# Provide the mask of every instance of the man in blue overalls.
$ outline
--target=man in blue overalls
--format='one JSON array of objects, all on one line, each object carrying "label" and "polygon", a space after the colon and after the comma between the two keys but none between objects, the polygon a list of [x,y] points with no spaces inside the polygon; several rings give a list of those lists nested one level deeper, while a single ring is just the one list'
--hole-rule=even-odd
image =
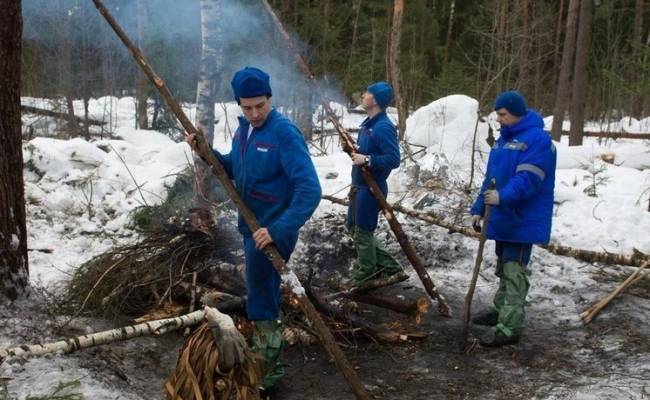
[{"label": "man in blue overalls", "polygon": [[386,180],[392,170],[400,166],[400,154],[396,128],[387,115],[385,111],[393,96],[392,86],[385,82],[378,82],[369,86],[362,97],[362,105],[368,116],[361,125],[357,141],[357,148],[352,154],[352,187],[350,193],[350,204],[348,209],[347,224],[352,234],[358,256],[352,267],[352,278],[355,284],[360,284],[369,279],[396,274],[402,270],[398,262],[388,253],[374,236],[374,231],[377,226],[380,206],[361,175],[361,166],[367,166],[384,195],[387,195],[388,189]]},{"label": "man in blue overalls", "polygon": [[[501,126],[500,135],[490,153],[484,182],[471,211],[473,225],[479,228],[486,204],[492,206],[486,233],[487,239],[494,239],[497,258],[496,274],[500,279],[499,287],[495,295],[492,308],[474,318],[473,323],[492,327],[479,339],[482,346],[499,346],[517,342],[525,320],[525,301],[529,286],[527,265],[529,261],[533,243],[546,244],[550,239],[556,162],[556,152],[550,136],[545,132],[543,120],[537,112],[527,109],[525,98],[516,91],[504,92],[496,98],[494,108]],[[491,180],[496,181],[496,189],[488,190]]]},{"label": "man in blue overalls", "polygon": [[[259,69],[247,67],[235,73],[231,83],[235,98],[245,116],[239,118],[239,126],[233,138],[230,154],[215,153],[235,185],[241,198],[254,214],[262,228],[252,233],[240,214],[238,224],[239,230],[243,237],[246,264],[247,308],[248,318],[256,323],[252,348],[266,358],[266,374],[262,383],[263,390],[271,390],[284,374],[281,359],[283,340],[278,318],[281,298],[280,289],[281,278],[262,250],[272,242],[287,262],[298,240],[298,231],[311,216],[319,204],[321,196],[321,187],[305,141],[297,126],[271,106],[272,94],[269,75]],[[190,135],[187,140],[191,144],[194,138]]]}]

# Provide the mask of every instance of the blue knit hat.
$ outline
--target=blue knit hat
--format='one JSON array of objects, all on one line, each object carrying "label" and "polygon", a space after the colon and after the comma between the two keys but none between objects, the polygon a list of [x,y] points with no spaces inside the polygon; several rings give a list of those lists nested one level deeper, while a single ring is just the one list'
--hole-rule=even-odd
[{"label": "blue knit hat", "polygon": [[389,105],[393,98],[393,90],[391,85],[386,82],[381,81],[372,84],[367,87],[367,91],[372,94],[376,102],[382,109],[386,109],[388,105]]},{"label": "blue knit hat", "polygon": [[236,101],[240,104],[240,98],[249,98],[261,96],[272,96],[272,93],[270,85],[270,78],[268,74],[258,68],[252,67],[245,67],[234,74],[231,84]]},{"label": "blue knit hat", "polygon": [[495,111],[501,108],[504,108],[509,111],[511,115],[517,116],[521,116],[525,115],[527,111],[527,107],[526,102],[523,96],[517,91],[508,91],[499,95],[495,100],[494,109]]}]

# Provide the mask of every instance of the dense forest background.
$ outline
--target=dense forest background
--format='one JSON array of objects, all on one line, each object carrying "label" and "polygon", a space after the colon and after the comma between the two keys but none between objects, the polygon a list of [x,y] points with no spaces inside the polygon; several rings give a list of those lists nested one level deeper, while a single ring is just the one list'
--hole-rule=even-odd
[{"label": "dense forest background", "polygon": [[[532,106],[546,115],[553,114],[570,0],[513,1],[509,0],[411,0],[404,3],[398,63],[401,71],[401,91],[405,104],[412,110],[446,95],[460,93],[479,99],[483,111],[489,111],[491,98],[504,89],[518,89],[524,93]],[[25,0],[24,4],[23,95],[56,98],[81,98],[134,95],[139,87],[147,87],[132,60],[89,0]],[[354,102],[367,83],[388,78],[389,53],[394,4],[393,0],[271,0],[271,4],[287,27],[293,32],[314,72],[329,85],[340,99]],[[647,116],[650,112],[650,7],[642,0],[598,0],[593,2],[591,20],[585,29],[589,29],[585,119],[600,119]],[[195,101],[201,46],[199,1],[151,0],[111,0],[105,2],[129,34],[136,39],[154,67],[181,101]],[[224,1],[223,36],[224,60],[218,100],[230,100],[229,81],[232,71],[257,61],[271,70],[272,80],[287,82],[280,90],[280,101],[304,104],[313,102],[295,75],[294,61],[259,0]],[[157,98],[153,90],[146,89],[152,98]]]}]

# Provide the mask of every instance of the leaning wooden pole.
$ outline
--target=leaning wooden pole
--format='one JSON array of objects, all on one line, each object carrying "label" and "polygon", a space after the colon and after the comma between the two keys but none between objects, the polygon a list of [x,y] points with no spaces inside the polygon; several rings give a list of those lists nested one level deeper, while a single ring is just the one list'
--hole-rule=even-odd
[{"label": "leaning wooden pole", "polygon": [[[163,81],[154,71],[138,48],[134,45],[100,0],[92,0],[96,7],[112,28],[158,91],[188,134],[195,134],[196,140],[197,153],[210,167],[219,180],[252,232],[256,231],[261,227],[251,210],[244,203],[222,165],[211,150],[206,140],[188,118]],[[282,278],[283,284],[290,288],[300,309],[313,324],[325,348],[329,352],[357,399],[370,399],[363,385],[344,354],[311,302],[309,301],[301,284],[294,273],[290,270],[274,245],[270,244],[263,249],[265,253]]]},{"label": "leaning wooden pole", "polygon": [[[442,295],[438,293],[433,282],[398,221],[391,206],[386,200],[381,190],[372,176],[367,166],[360,166],[362,175],[370,190],[378,202],[384,216],[388,222],[402,249],[421,280],[425,289],[430,297],[438,302],[438,312],[445,316],[451,316],[451,310]],[[269,4],[267,0],[262,0],[262,2],[290,49],[294,54],[297,64],[308,80],[317,94],[322,100],[321,104],[327,115],[337,131],[341,140],[346,145],[342,148],[352,157],[353,149],[357,148],[351,136],[343,127],[338,120],[328,101],[323,95],[310,69],[304,59],[295,48],[291,38],[284,28],[281,22]]]}]

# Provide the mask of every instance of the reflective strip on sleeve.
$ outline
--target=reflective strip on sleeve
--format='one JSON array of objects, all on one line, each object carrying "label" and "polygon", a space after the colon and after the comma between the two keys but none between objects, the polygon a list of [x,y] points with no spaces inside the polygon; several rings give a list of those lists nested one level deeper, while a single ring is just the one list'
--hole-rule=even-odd
[{"label": "reflective strip on sleeve", "polygon": [[524,164],[519,164],[516,169],[516,172],[527,171],[532,173],[536,175],[542,180],[544,180],[545,176],[545,175],[544,171],[540,168],[532,164],[526,164],[528,163]]}]

